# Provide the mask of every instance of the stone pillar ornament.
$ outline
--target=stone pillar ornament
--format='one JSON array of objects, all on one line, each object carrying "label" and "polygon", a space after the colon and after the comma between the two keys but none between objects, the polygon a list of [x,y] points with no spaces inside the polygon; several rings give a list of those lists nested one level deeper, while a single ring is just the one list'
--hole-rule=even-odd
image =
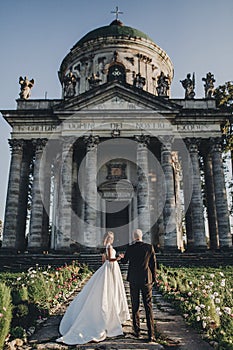
[{"label": "stone pillar ornament", "polygon": [[150,140],[150,137],[145,135],[134,136],[137,141],[137,200],[138,222],[138,227],[142,230],[143,234],[143,240],[148,243],[151,243],[150,228],[150,222],[149,199],[149,194],[148,171],[148,150],[147,146]]},{"label": "stone pillar ornament", "polygon": [[227,198],[223,166],[222,155],[222,147],[221,138],[211,138],[210,140],[212,148],[211,149],[212,159],[213,173],[213,177],[215,197],[215,202],[216,206],[218,227],[220,248],[226,249],[232,247],[232,240],[231,236],[229,218]]},{"label": "stone pillar ornament", "polygon": [[167,136],[159,136],[159,140],[161,141],[161,165],[164,173],[165,181],[165,193],[166,197],[163,211],[164,225],[164,250],[172,250],[177,251],[177,232],[176,213],[175,192],[174,187],[175,189],[175,182],[172,161],[172,148],[173,136],[169,135]]},{"label": "stone pillar ornament", "polygon": [[73,158],[73,146],[76,139],[72,137],[63,137],[62,154],[61,158],[60,173],[59,195],[58,211],[59,209],[58,228],[56,238],[56,250],[66,250],[70,248],[71,240],[72,216],[72,180]]},{"label": "stone pillar ornament", "polygon": [[23,156],[23,152],[24,140],[20,139],[10,139],[9,144],[11,148],[11,160],[9,176],[8,189],[6,203],[5,217],[4,221],[3,240],[2,247],[10,250],[13,249],[18,249],[21,248],[17,246],[17,235],[18,219],[18,215],[20,199],[20,180],[22,160]]},{"label": "stone pillar ornament", "polygon": [[45,157],[43,154],[48,139],[42,139],[33,139],[32,141],[35,151],[35,156],[33,173],[32,196],[31,218],[30,223],[30,229],[28,239],[28,249],[32,251],[39,251],[48,249],[48,238],[47,233],[43,232],[44,208],[44,188],[45,184],[44,180],[45,161]]},{"label": "stone pillar ornament", "polygon": [[99,141],[99,137],[91,135],[84,138],[86,145],[86,175],[85,186],[86,190],[85,203],[85,211],[84,215],[85,223],[84,241],[84,245],[88,246],[88,247],[97,245],[98,234],[97,229],[97,185],[96,181],[97,171],[97,148]]},{"label": "stone pillar ornament", "polygon": [[195,138],[190,138],[186,140],[186,142],[189,151],[192,168],[190,175],[193,179],[193,184],[191,200],[190,207],[191,205],[191,211],[192,229],[194,242],[193,243],[193,249],[196,250],[202,249],[202,250],[207,248],[205,230],[203,201],[202,196],[201,181],[199,163],[199,150],[198,148],[199,144],[199,140]]}]

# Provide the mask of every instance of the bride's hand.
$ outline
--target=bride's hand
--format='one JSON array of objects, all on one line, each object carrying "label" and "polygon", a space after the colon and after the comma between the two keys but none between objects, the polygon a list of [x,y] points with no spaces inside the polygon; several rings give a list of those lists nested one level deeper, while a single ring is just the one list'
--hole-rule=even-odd
[{"label": "bride's hand", "polygon": [[124,258],[124,254],[122,253],[121,252],[118,256],[120,260],[121,259]]}]

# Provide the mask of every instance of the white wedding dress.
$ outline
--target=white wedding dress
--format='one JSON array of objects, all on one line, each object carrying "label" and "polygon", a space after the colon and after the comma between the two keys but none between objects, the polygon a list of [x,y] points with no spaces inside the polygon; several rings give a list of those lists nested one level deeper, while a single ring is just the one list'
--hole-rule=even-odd
[{"label": "white wedding dress", "polygon": [[[80,292],[71,303],[65,313],[61,321],[59,329],[62,336],[56,341],[62,342],[68,345],[84,344],[93,341],[97,342],[102,341],[107,337],[113,337],[123,334],[122,325],[125,321],[129,320],[130,316],[124,287],[121,273],[119,265],[117,261],[111,262],[106,260],[102,266],[96,271]],[[113,248],[111,258],[115,258],[116,252]]]}]

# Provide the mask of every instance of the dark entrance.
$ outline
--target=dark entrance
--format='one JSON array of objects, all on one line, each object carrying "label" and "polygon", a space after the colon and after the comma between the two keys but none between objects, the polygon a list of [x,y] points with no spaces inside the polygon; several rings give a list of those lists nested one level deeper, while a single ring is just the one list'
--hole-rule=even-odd
[{"label": "dark entrance", "polygon": [[106,201],[106,230],[110,230],[114,232],[115,236],[114,243],[114,247],[122,247],[128,244],[129,242],[129,202],[127,201]]}]

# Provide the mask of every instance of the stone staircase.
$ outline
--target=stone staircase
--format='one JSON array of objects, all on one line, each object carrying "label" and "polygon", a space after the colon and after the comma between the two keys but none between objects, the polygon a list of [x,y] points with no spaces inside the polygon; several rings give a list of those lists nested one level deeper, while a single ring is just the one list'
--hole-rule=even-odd
[{"label": "stone staircase", "polygon": [[[0,271],[26,271],[29,267],[44,266],[59,266],[72,263],[73,260],[78,261],[83,264],[87,264],[91,270],[95,270],[102,265],[101,254],[99,253],[82,252],[73,254],[56,254],[52,253],[46,254],[7,254],[0,251]],[[162,265],[166,266],[179,267],[206,266],[215,267],[233,265],[233,251],[226,252],[216,252],[194,253],[161,254],[160,252],[156,254],[158,266]],[[127,265],[119,263],[123,272],[127,269]]]}]

